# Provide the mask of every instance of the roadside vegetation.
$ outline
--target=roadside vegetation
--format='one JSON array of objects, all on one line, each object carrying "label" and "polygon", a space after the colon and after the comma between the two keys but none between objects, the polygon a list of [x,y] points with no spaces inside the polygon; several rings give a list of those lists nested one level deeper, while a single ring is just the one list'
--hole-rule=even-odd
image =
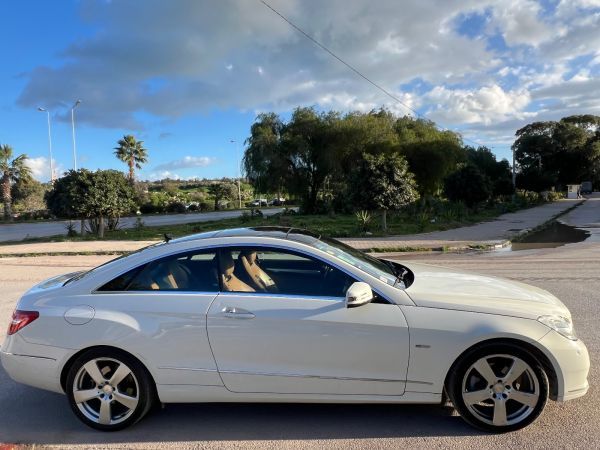
[{"label": "roadside vegetation", "polygon": [[[125,174],[116,170],[70,171],[54,183],[41,184],[32,178],[25,164],[26,155],[15,157],[4,150],[1,158],[4,213],[9,221],[15,212],[20,220],[62,218],[74,221],[65,232],[69,239],[147,239],[160,238],[164,232],[179,235],[227,227],[264,224],[303,227],[330,236],[392,235],[442,230],[491,219],[502,213],[532,206],[561,198],[566,184],[589,180],[596,183],[600,173],[600,116],[571,116],[556,122],[533,123],[519,130],[514,145],[517,167],[517,191],[513,189],[511,167],[507,160],[498,161],[490,148],[466,146],[459,134],[437,128],[433,122],[407,116],[399,117],[384,109],[363,113],[319,112],[312,108],[297,108],[287,122],[274,113],[261,113],[251,127],[243,159],[244,179],[137,181],[136,172],[147,162],[150,151],[132,135],[122,136],[114,150],[115,156],[127,165]],[[151,214],[202,212],[239,208],[240,198],[245,211],[240,218],[192,224],[150,228],[144,225],[143,216]],[[255,211],[265,206],[267,199],[276,199],[276,206],[298,206],[270,219]],[[119,218],[132,215],[140,217],[135,230],[120,230]]]}]

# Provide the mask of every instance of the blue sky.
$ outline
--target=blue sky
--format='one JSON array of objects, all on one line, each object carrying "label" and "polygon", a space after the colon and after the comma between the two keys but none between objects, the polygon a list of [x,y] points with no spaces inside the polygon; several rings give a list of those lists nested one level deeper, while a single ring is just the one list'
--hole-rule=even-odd
[{"label": "blue sky", "polygon": [[[139,178],[235,176],[237,150],[239,154],[257,112],[273,110],[285,117],[298,105],[343,111],[363,110],[385,106],[399,114],[410,113],[403,105],[397,104],[306,40],[256,0],[224,0],[220,1],[102,0],[6,0],[0,3],[4,39],[0,40],[0,141],[28,154],[37,178],[49,178],[46,116],[36,110],[39,105],[51,110],[54,158],[59,171],[73,167],[69,109],[77,98],[83,101],[76,111],[78,165],[90,168],[125,168],[113,155],[112,149],[123,134],[132,134],[145,141],[151,158]],[[533,120],[555,120],[570,114],[600,113],[600,0],[465,0],[457,3],[438,0],[395,1],[315,0],[270,0],[271,4],[354,66],[403,100],[407,105],[446,128],[461,132],[465,139],[488,145],[501,157],[510,158],[510,146],[517,128]]]}]

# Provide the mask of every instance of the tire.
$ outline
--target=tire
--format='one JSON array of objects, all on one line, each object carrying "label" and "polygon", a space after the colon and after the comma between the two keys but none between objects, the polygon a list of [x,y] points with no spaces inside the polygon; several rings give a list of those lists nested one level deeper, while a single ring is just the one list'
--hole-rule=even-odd
[{"label": "tire", "polygon": [[135,423],[145,416],[152,406],[155,398],[155,389],[153,381],[146,368],[136,359],[125,352],[115,349],[106,349],[98,348],[87,351],[75,359],[68,370],[65,389],[71,409],[82,422],[95,429],[103,431],[115,431],[123,429]]},{"label": "tire", "polygon": [[525,427],[534,421],[542,412],[547,402],[549,390],[548,378],[541,364],[530,352],[515,344],[483,344],[467,352],[455,363],[449,375],[446,388],[449,396],[460,416],[469,424],[484,431],[499,433],[514,431]]}]

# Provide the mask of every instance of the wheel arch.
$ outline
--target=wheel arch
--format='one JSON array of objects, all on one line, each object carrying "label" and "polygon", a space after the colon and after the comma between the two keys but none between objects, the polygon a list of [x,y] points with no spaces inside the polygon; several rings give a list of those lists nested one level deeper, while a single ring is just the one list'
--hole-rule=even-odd
[{"label": "wheel arch", "polygon": [[146,371],[152,383],[155,394],[156,394],[157,390],[155,378],[144,362],[138,357],[124,349],[118,347],[107,345],[94,345],[82,349],[73,354],[65,363],[61,369],[60,378],[60,386],[66,394],[66,380],[70,369],[75,360],[84,353],[93,350],[98,350],[115,351],[127,354],[130,357],[136,360]]},{"label": "wheel arch", "polygon": [[486,345],[515,345],[531,353],[537,359],[544,369],[548,378],[549,386],[549,395],[551,400],[557,400],[559,393],[559,380],[556,368],[544,351],[535,345],[526,341],[513,338],[494,338],[481,341],[464,350],[454,361],[447,372],[444,381],[444,391],[446,393],[450,375],[454,370],[456,366],[466,354],[479,348]]}]

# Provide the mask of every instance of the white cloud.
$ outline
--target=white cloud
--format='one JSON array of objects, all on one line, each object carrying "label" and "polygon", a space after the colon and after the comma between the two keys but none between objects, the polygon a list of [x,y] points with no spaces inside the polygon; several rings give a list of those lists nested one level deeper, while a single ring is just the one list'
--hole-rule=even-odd
[{"label": "white cloud", "polygon": [[497,2],[494,8],[494,21],[501,30],[504,39],[508,45],[516,45],[523,44],[536,46],[553,36],[553,29],[540,19],[540,14],[541,8],[539,3],[531,0],[509,0]]},{"label": "white cloud", "polygon": [[[26,161],[26,165],[30,168],[33,177],[39,181],[45,182],[50,180],[50,159],[42,156],[33,158],[29,157]],[[56,159],[52,158],[55,177],[61,176],[64,171],[62,164],[57,164]]]},{"label": "white cloud", "polygon": [[530,93],[526,90],[505,91],[497,84],[472,90],[460,89],[451,90],[444,87],[436,87],[427,94],[427,99],[436,104],[428,114],[432,117],[441,119],[444,123],[458,124],[465,123],[469,124],[476,123],[491,124],[495,121],[504,120],[509,117],[522,117],[524,108],[530,103]]},{"label": "white cloud", "polygon": [[168,171],[172,170],[192,168],[205,167],[215,162],[216,158],[203,156],[198,157],[192,156],[186,156],[180,159],[171,161],[161,164],[155,167],[155,170],[161,171]]},{"label": "white cloud", "polygon": [[[21,105],[30,107],[42,101],[50,107],[63,104],[66,99],[81,97],[84,102],[78,111],[78,120],[98,126],[137,129],[144,127],[138,118],[141,111],[164,119],[220,108],[288,110],[300,104],[319,104],[319,100],[350,94],[363,103],[383,105],[391,100],[306,39],[269,10],[254,2],[181,0],[177,1],[147,0],[142,12],[137,5],[125,2],[100,3],[82,2],[82,12],[100,31],[65,50],[63,63],[52,67],[40,66],[29,73],[27,83],[19,99]],[[370,2],[341,0],[317,1],[286,0],[273,1],[273,5],[342,57],[390,90],[397,91],[400,84],[418,77],[430,83],[461,81],[494,65],[494,58],[484,41],[473,41],[447,29],[448,21],[464,10],[479,8],[479,1],[468,0],[459,4],[432,0],[406,3],[399,12],[397,0],[383,0],[374,7]],[[151,81],[161,79],[159,87]]]},{"label": "white cloud", "polygon": [[[364,111],[384,105],[402,115],[408,111],[294,30],[271,11],[254,1],[220,0],[145,0],[142,10],[136,2],[81,2],[81,12],[93,33],[62,51],[61,58],[50,66],[39,66],[29,73],[18,101],[21,106],[67,107],[65,100],[83,98],[77,120],[96,126],[138,130],[144,128],[143,116],[169,120],[213,110],[288,111],[301,104],[326,108]],[[567,112],[589,113],[600,103],[600,93],[594,90],[576,99],[570,95],[575,88],[564,79],[575,72],[574,82],[585,84],[598,78],[589,67],[600,62],[600,0],[565,0],[542,3],[530,0],[465,0],[457,3],[444,0],[377,0],[272,0],[273,6],[353,66],[413,108],[422,108],[443,125],[467,124],[496,140],[522,120]],[[459,34],[456,29],[459,18],[472,17],[476,12],[483,21],[475,39]],[[202,163],[180,160],[159,165],[156,170],[174,171]],[[535,113],[527,112],[532,101],[543,97],[544,102],[555,106]],[[571,67],[584,54],[593,58],[587,67]],[[497,34],[502,36],[506,45],[497,45]],[[431,92],[422,93],[423,85]]]},{"label": "white cloud", "polygon": [[140,178],[146,179],[151,181],[158,180],[167,179],[178,180],[183,179],[179,174],[171,172],[171,171],[166,170],[164,171],[155,171],[151,172],[145,177],[142,175]]}]

